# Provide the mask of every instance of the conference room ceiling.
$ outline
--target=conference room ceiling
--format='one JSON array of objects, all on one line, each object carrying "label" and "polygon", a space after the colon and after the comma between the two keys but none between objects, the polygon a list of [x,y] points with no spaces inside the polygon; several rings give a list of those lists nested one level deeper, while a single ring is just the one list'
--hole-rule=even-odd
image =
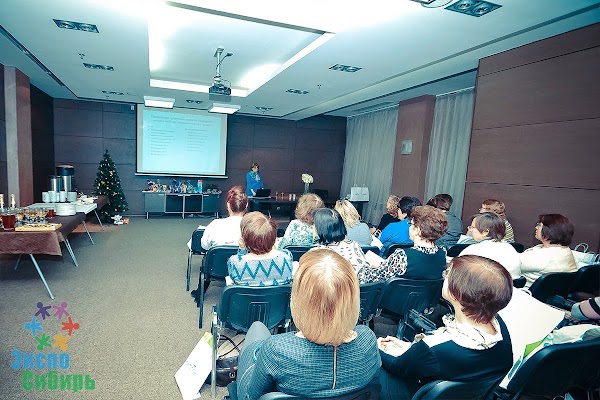
[{"label": "conference room ceiling", "polygon": [[[16,67],[30,77],[31,83],[55,98],[96,100],[143,104],[144,96],[174,98],[176,107],[206,109],[214,102],[206,91],[213,84],[217,63],[214,52],[220,47],[233,55],[223,59],[220,68],[222,79],[234,90],[229,103],[242,106],[238,114],[297,120],[321,114],[347,117],[390,106],[403,100],[426,94],[438,95],[474,86],[478,59],[600,21],[600,0],[493,0],[501,7],[483,16],[475,17],[448,10],[443,4],[454,5],[458,0],[435,0],[429,8],[411,0],[377,1],[303,1],[183,0],[179,1],[125,0],[1,0],[0,24],[7,34],[0,35],[0,63]],[[192,85],[185,90],[171,89],[184,84]]]}]

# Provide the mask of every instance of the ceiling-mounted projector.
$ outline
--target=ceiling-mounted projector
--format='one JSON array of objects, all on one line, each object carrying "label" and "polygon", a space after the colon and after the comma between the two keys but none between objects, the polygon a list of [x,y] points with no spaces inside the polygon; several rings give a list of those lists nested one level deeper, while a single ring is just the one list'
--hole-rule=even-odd
[{"label": "ceiling-mounted projector", "polygon": [[214,56],[217,60],[216,73],[214,77],[213,84],[209,89],[209,94],[218,95],[231,96],[231,88],[223,84],[223,80],[220,73],[220,66],[222,62],[225,58],[233,55],[233,53],[226,53],[223,57],[222,54],[225,48],[221,47],[218,47],[215,52]]}]

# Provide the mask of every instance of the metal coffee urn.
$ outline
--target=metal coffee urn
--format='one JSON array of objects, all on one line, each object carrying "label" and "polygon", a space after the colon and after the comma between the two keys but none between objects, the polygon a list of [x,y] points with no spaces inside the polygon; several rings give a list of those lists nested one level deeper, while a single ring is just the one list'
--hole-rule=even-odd
[{"label": "metal coffee urn", "polygon": [[50,175],[49,178],[49,191],[53,191],[56,192],[60,191],[61,183],[61,177],[53,175]]},{"label": "metal coffee urn", "polygon": [[56,167],[56,175],[60,178],[59,191],[63,191],[70,192],[75,191],[74,167],[70,165],[60,165]]}]

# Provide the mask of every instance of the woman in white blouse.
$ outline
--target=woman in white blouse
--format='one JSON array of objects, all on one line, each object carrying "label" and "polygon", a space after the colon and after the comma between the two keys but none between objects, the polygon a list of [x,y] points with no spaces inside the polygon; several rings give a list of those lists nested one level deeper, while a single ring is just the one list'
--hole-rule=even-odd
[{"label": "woman in white blouse", "polygon": [[466,255],[475,255],[488,258],[497,262],[507,269],[513,279],[517,278],[521,275],[521,271],[519,255],[513,246],[509,243],[502,241],[506,231],[506,227],[503,219],[495,213],[491,212],[484,212],[475,216],[468,228],[468,232],[477,243],[466,247],[460,254],[461,256]]},{"label": "woman in white blouse", "polygon": [[529,288],[534,281],[543,274],[555,272],[573,272],[577,270],[576,263],[569,247],[571,243],[574,232],[574,226],[565,216],[558,214],[544,214],[539,216],[538,222],[535,229],[535,238],[541,242],[541,244],[528,249],[520,255],[521,267],[523,274],[527,281],[525,287]]}]

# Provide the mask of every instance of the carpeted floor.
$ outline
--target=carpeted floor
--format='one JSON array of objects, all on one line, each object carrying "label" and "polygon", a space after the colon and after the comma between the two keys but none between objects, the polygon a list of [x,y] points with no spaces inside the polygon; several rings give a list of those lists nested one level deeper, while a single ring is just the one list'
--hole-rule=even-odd
[{"label": "carpeted floor", "polygon": [[[38,262],[55,297],[51,300],[31,262],[24,257],[17,271],[13,270],[16,257],[0,255],[0,291],[2,298],[0,306],[0,399],[181,399],[174,375],[205,331],[209,329],[209,311],[220,294],[220,285],[212,285],[207,292],[207,302],[203,330],[197,328],[198,310],[189,293],[185,291],[185,276],[187,256],[187,242],[196,226],[209,223],[209,218],[179,218],[171,216],[149,218],[133,217],[128,225],[109,226],[103,231],[87,223],[96,245],[92,245],[85,231],[68,236],[80,266],[75,267],[63,245],[63,257],[37,256]],[[67,391],[55,390],[27,390],[22,387],[22,368],[12,369],[14,350],[30,354],[62,353],[57,347],[36,351],[37,342],[25,326],[38,310],[37,302],[58,307],[65,301],[73,322],[81,324],[67,343],[70,362],[69,368],[56,370],[58,376],[88,374],[95,382],[94,390]],[[60,322],[53,314],[58,310],[52,309],[51,316],[44,320],[42,333],[53,336],[61,332]],[[195,256],[191,286],[197,287],[200,256]],[[47,374],[50,370],[45,368],[30,370],[35,375]],[[205,386],[201,398],[211,398],[209,388]],[[220,389],[216,398],[222,398],[226,390]]]}]

